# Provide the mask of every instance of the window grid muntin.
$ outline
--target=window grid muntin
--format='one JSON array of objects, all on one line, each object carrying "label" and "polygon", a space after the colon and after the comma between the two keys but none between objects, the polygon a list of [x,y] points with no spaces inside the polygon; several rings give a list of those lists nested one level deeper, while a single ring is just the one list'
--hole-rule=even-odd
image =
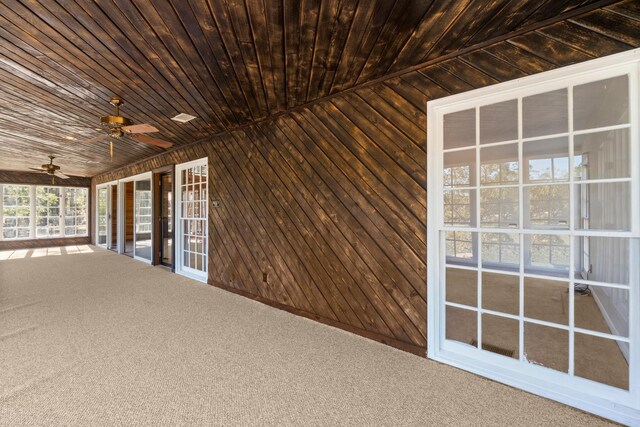
[{"label": "window grid muntin", "polygon": [[[561,136],[569,136],[569,181],[544,183],[549,185],[569,184],[569,218],[567,230],[553,230],[553,234],[566,235],[569,239],[569,266],[571,273],[575,268],[575,237],[602,236],[609,237],[613,232],[616,237],[633,239],[639,237],[634,234],[634,223],[630,224],[631,229],[627,231],[610,230],[575,230],[574,186],[589,183],[634,182],[633,175],[627,178],[620,178],[589,180],[576,180],[574,176],[574,136],[578,135],[618,129],[631,128],[632,122],[623,124],[586,129],[574,133],[573,126],[573,87],[581,83],[575,83],[566,87],[568,91],[568,132],[556,134],[522,138],[522,100],[526,95],[518,96],[519,160],[519,198],[520,208],[524,205],[523,188],[542,184],[539,182],[523,183],[523,142],[554,138]],[[439,225],[438,233],[440,241],[446,241],[446,232],[461,231],[477,233],[479,240],[476,251],[478,262],[477,267],[465,265],[465,269],[477,271],[493,271],[504,274],[501,270],[484,270],[482,263],[482,233],[491,232],[520,233],[520,239],[520,317],[520,331],[519,360],[523,363],[523,325],[525,321],[563,329],[562,325],[550,323],[524,317],[524,277],[537,277],[558,280],[558,278],[528,274],[524,271],[525,265],[525,250],[524,239],[525,235],[546,234],[552,229],[525,229],[524,209],[519,209],[519,220],[518,228],[494,228],[481,226],[480,217],[480,196],[476,197],[475,227],[448,226],[445,222]],[[569,324],[566,328],[569,332],[569,375],[574,376],[574,336],[576,332],[624,342],[631,342],[627,338],[617,335],[600,333],[575,327],[574,300],[576,296],[570,291]],[[481,315],[485,313],[510,318],[506,314],[482,309],[482,297],[481,274],[478,274],[478,298],[477,307],[470,307],[446,301],[446,290],[444,279],[440,280],[444,290],[441,300],[443,307],[449,306],[478,311],[477,349],[482,349]],[[505,145],[514,142],[510,141],[487,144],[480,144],[479,135],[479,110],[484,104],[476,104],[476,144],[439,151],[442,156],[447,153],[472,149],[476,149],[476,165],[480,165],[480,148],[497,145]],[[576,282],[584,283],[586,281],[576,279],[573,273],[563,280],[568,282],[571,290]],[[453,187],[457,189],[463,188],[473,194],[473,190],[479,191],[487,186],[479,184],[475,186]],[[446,257],[441,255],[440,260],[443,269],[449,267],[460,268],[460,265],[448,263]],[[597,286],[627,289],[626,285],[615,285],[604,283],[592,282]],[[442,115],[470,109],[468,105],[456,109]],[[633,96],[630,78],[628,89],[630,103]],[[476,182],[480,183],[480,166],[476,170]],[[632,219],[636,204],[632,203],[630,208]],[[452,188],[443,183],[441,192]],[[445,311],[443,308],[441,325],[446,325],[444,319]],[[609,79],[610,76],[591,80],[595,81]],[[629,360],[629,370],[633,361]],[[548,89],[540,92],[553,91]],[[492,99],[491,103],[499,102]],[[438,172],[442,176],[442,169]],[[446,252],[446,245],[442,250]]]}]

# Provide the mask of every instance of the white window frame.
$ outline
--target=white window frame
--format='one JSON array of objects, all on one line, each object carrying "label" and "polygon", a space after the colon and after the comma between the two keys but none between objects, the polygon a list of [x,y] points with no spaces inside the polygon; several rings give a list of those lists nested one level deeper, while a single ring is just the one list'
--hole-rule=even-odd
[{"label": "white window frame", "polygon": [[[15,183],[0,183],[0,241],[16,241],[39,240],[56,239],[75,238],[88,237],[90,229],[89,226],[89,220],[91,215],[89,210],[90,206],[91,191],[89,187],[66,186],[52,185],[42,185]],[[5,185],[12,186],[24,186],[29,187],[30,207],[30,232],[29,237],[4,239],[2,231],[3,217],[3,208],[4,194],[3,190]],[[37,188],[41,187],[52,188],[58,188],[61,190],[59,211],[61,235],[56,236],[46,236],[38,237],[36,230],[37,209],[36,200]],[[65,235],[65,206],[66,202],[65,193],[66,189],[81,189],[86,190],[88,194],[87,199],[87,209],[86,217],[87,225],[85,234],[75,234],[72,236]]]},{"label": "white window frame", "polygon": [[[433,101],[427,102],[428,134],[427,152],[429,188],[427,210],[429,219],[427,228],[428,338],[428,357],[579,408],[623,423],[640,424],[640,272],[632,267],[629,280],[630,328],[629,335],[630,349],[629,368],[630,378],[629,391],[622,390],[474,348],[445,338],[445,318],[444,291],[441,280],[444,276],[445,243],[442,234],[444,213],[442,203],[442,118],[444,114],[550,91],[628,73],[630,94],[629,98],[632,166],[631,171],[631,231],[616,233],[616,236],[631,238],[631,260],[640,258],[640,187],[639,98],[640,48],[630,51],[539,74]],[[582,254],[574,254],[574,239],[571,237],[571,259]],[[585,234],[607,236],[607,232],[593,231]],[[537,230],[539,234],[550,234],[552,230]],[[571,108],[571,92],[569,92],[569,108]],[[574,277],[568,281],[573,285]]]},{"label": "white window frame", "polygon": [[194,269],[184,266],[184,259],[183,240],[184,234],[182,212],[182,193],[181,188],[182,184],[182,171],[198,166],[207,166],[207,180],[209,176],[208,156],[200,159],[176,165],[175,170],[175,183],[174,187],[175,199],[175,216],[174,229],[175,233],[174,237],[175,247],[175,272],[202,282],[207,283],[208,277],[208,240],[209,232],[208,227],[209,219],[209,186],[207,181],[207,193],[205,201],[205,210],[206,214],[204,224],[205,238],[203,243],[204,247],[204,271]]}]

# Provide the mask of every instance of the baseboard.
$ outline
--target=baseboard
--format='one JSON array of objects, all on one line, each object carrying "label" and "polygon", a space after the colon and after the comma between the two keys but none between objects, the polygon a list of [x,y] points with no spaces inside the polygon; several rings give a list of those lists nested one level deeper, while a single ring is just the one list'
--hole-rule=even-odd
[{"label": "baseboard", "polygon": [[315,321],[344,330],[369,339],[382,343],[400,350],[404,351],[426,358],[426,344],[424,347],[414,344],[408,343],[380,334],[358,328],[302,310],[261,297],[211,280],[207,284],[259,302],[291,313],[299,316],[308,318]]},{"label": "baseboard", "polygon": [[83,237],[69,237],[37,239],[2,241],[0,243],[0,250],[6,250],[29,249],[48,247],[61,246],[80,245],[91,244],[91,239],[88,235]]}]

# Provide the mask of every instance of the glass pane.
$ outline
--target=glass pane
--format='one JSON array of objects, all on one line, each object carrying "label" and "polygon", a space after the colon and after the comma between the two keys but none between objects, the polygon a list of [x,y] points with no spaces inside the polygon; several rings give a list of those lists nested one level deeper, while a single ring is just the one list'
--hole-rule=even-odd
[{"label": "glass pane", "polygon": [[470,345],[477,346],[477,312],[450,306],[446,306],[446,339],[458,341]]},{"label": "glass pane", "polygon": [[524,352],[525,360],[531,363],[563,372],[568,372],[568,331],[556,328],[525,322],[524,325]]},{"label": "glass pane", "polygon": [[480,210],[480,221],[482,227],[518,228],[518,222],[519,208],[518,204],[519,196],[519,191],[517,187],[509,187],[507,188],[486,188],[480,190],[481,203]]},{"label": "glass pane", "polygon": [[588,280],[606,283],[629,285],[630,264],[629,239],[625,238],[585,236],[580,236],[575,238],[575,272],[576,276]]},{"label": "glass pane", "polygon": [[569,300],[569,284],[565,282],[535,278],[525,277],[524,282],[524,317],[556,323],[564,325],[568,325]]},{"label": "glass pane", "polygon": [[629,231],[631,226],[631,188],[629,182],[616,182],[612,183],[597,183],[576,185],[574,189],[576,200],[576,206],[575,225],[576,229],[593,230],[606,230]]},{"label": "glass pane", "polygon": [[579,333],[575,333],[575,347],[574,351],[575,357],[575,375],[581,377],[622,389],[628,390],[629,386],[629,368],[627,359],[629,352],[629,343]]},{"label": "glass pane", "polygon": [[575,326],[579,328],[625,337],[629,337],[629,290],[625,289],[613,288],[601,286],[589,286],[585,284],[577,283],[574,302]]},{"label": "glass pane", "polygon": [[471,213],[474,211],[473,207],[475,203],[475,198],[476,190],[448,190],[444,192],[444,219],[445,225],[452,226],[459,226],[472,227],[476,225],[475,216]]},{"label": "glass pane", "polygon": [[482,233],[482,263],[485,268],[518,271],[520,263],[519,235],[512,233]]},{"label": "glass pane", "polygon": [[491,185],[518,184],[519,180],[518,157],[518,144],[509,144],[505,145],[495,146],[481,149],[480,154],[481,167],[480,174],[481,185]]},{"label": "glass pane", "polygon": [[477,291],[478,273],[477,271],[448,267],[450,268],[446,268],[446,301],[476,307],[477,305]]},{"label": "glass pane", "polygon": [[462,231],[448,231],[445,233],[446,253],[446,257],[447,263],[470,265],[477,266],[477,257],[474,248],[477,244],[477,233]]},{"label": "glass pane", "polygon": [[580,130],[629,123],[629,111],[628,76],[624,75],[616,77],[581,85],[575,86],[573,90],[574,102],[574,130]]},{"label": "glass pane", "polygon": [[574,136],[574,155],[575,173],[574,175],[576,180],[621,178],[630,177],[630,168],[631,162],[629,129],[618,130],[581,135]]},{"label": "glass pane", "polygon": [[569,207],[570,203],[569,188],[569,184],[565,185],[541,185],[529,186],[524,188],[524,198],[528,201],[529,207],[528,213],[525,217],[525,227],[530,228],[565,229],[569,229]]},{"label": "glass pane", "polygon": [[463,111],[447,114],[443,118],[443,146],[444,150],[468,146],[475,145],[476,123],[476,114],[475,109],[471,109]]},{"label": "glass pane", "polygon": [[515,99],[481,107],[480,108],[480,143],[482,144],[512,140],[518,139],[518,119],[517,100]]},{"label": "glass pane", "polygon": [[151,191],[151,180],[135,181],[134,205],[135,241],[135,256],[140,257],[144,259],[151,260],[152,244],[151,246],[152,218]]},{"label": "glass pane", "polygon": [[568,131],[568,98],[566,89],[561,89],[555,91],[544,93],[523,98],[523,137],[526,138],[563,133]]},{"label": "glass pane", "polygon": [[466,150],[447,153],[444,154],[443,185],[448,187],[475,186],[475,175],[476,149],[472,149],[470,150]]},{"label": "glass pane", "polygon": [[488,351],[508,357],[519,359],[519,321],[513,319],[487,314],[482,314],[482,349]]},{"label": "glass pane", "polygon": [[548,182],[569,181],[569,170],[568,137],[560,137],[543,140],[525,141],[523,144],[523,156],[525,168],[524,179],[525,182]]},{"label": "glass pane", "polygon": [[501,274],[486,272],[482,272],[482,306],[484,309],[506,313],[515,315],[519,315],[519,277],[510,275]]},{"label": "glass pane", "polygon": [[525,264],[524,269],[526,273],[548,275],[565,277],[569,277],[570,249],[570,238],[567,236],[543,234],[524,235],[525,249]]}]

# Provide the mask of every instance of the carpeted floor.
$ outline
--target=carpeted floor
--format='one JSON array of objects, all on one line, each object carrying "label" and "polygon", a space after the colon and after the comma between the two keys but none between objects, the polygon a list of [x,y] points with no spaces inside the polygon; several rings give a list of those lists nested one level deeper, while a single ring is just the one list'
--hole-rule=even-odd
[{"label": "carpeted floor", "polygon": [[605,421],[573,409],[425,359],[290,314],[96,247],[73,247],[60,249],[0,252],[0,425],[280,425],[388,425],[604,425]]}]

